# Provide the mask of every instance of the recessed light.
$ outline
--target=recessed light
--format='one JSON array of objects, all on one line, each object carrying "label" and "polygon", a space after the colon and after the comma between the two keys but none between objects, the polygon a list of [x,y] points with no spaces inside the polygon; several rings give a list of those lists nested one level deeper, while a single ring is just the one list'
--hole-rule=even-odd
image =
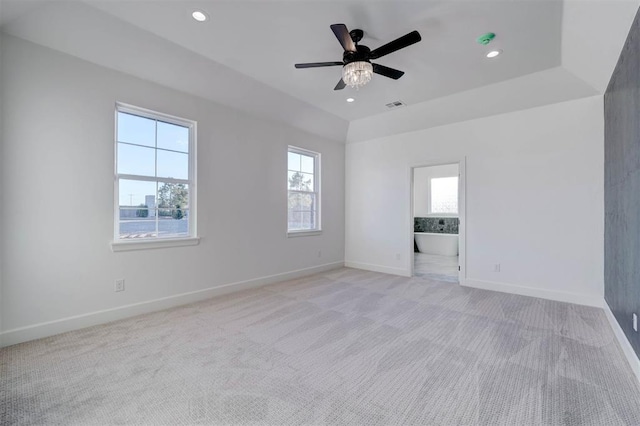
[{"label": "recessed light", "polygon": [[350,103],[354,102],[356,100],[353,98],[347,98],[346,101]]},{"label": "recessed light", "polygon": [[488,52],[486,55],[487,58],[494,58],[498,56],[502,53],[502,50],[495,50]]},{"label": "recessed light", "polygon": [[197,21],[202,22],[206,21],[208,18],[207,13],[206,15],[203,11],[197,10],[192,13],[192,17]]}]

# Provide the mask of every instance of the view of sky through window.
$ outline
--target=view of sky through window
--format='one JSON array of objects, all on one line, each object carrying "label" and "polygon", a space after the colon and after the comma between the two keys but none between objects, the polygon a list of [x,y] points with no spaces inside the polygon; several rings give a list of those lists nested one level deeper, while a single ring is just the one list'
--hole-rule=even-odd
[{"label": "view of sky through window", "polygon": [[190,175],[189,170],[190,158],[190,127],[171,123],[128,112],[117,111],[117,183],[118,203],[117,210],[118,220],[116,233],[121,239],[189,236],[190,201]]},{"label": "view of sky through window", "polygon": [[[118,111],[118,173],[123,174],[151,176],[180,179],[188,179],[189,149],[189,129],[185,127],[124,113]],[[145,195],[156,195],[155,183],[127,180],[120,181],[119,200],[119,206],[137,206],[145,203]]]},{"label": "view of sky through window", "polygon": [[306,154],[299,151],[290,149],[288,153],[287,185],[288,189],[288,230],[292,231],[313,230],[319,227],[317,212],[317,177],[315,168],[316,159],[316,155],[312,153]]}]

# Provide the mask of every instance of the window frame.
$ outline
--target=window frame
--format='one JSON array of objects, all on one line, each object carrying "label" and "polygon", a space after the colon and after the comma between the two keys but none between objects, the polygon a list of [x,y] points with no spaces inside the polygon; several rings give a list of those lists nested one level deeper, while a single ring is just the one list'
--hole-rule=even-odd
[{"label": "window frame", "polygon": [[[120,102],[116,102],[114,113],[114,199],[113,212],[114,216],[113,237],[111,245],[113,251],[121,251],[191,245],[195,245],[199,243],[197,231],[197,204],[196,159],[197,121],[187,119]],[[188,179],[167,178],[154,176],[129,174],[118,174],[118,113],[123,113],[189,128],[188,155]],[[119,185],[120,179],[151,182],[174,183],[182,183],[188,185],[189,191],[188,227],[189,231],[188,235],[172,237],[149,237],[132,240],[120,238],[120,216]],[[158,150],[157,141],[154,150]],[[157,200],[157,187],[156,189],[156,202]]]},{"label": "window frame", "polygon": [[315,194],[316,206],[316,227],[312,229],[294,230],[289,229],[289,210],[288,205],[289,195],[291,191],[287,183],[287,207],[286,211],[287,223],[287,237],[294,237],[316,235],[322,234],[322,216],[321,209],[322,205],[321,200],[321,153],[291,145],[288,145],[286,167],[287,181],[288,183],[288,173],[290,169],[288,167],[288,154],[293,153],[312,157],[314,160],[314,171],[313,176],[314,186],[313,191],[299,191],[293,190],[293,192],[307,193],[311,193]]},{"label": "window frame", "polygon": [[[428,205],[428,215],[432,217],[458,217],[460,209],[459,202],[460,204],[460,178],[459,173],[458,175],[448,176],[438,176],[429,178],[429,192],[427,201]],[[457,189],[456,196],[458,201],[457,206],[457,211],[454,213],[450,213],[434,212],[432,199],[433,195],[433,179],[443,179],[445,178],[453,178],[457,179]]]}]

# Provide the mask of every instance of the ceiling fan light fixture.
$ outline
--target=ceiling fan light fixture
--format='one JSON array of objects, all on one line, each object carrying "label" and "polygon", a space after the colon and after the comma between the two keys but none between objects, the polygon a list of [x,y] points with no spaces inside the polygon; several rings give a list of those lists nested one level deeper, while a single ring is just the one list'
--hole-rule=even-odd
[{"label": "ceiling fan light fixture", "polygon": [[347,64],[343,67],[342,76],[343,81],[349,86],[356,89],[367,84],[371,80],[373,72],[373,67],[371,63],[366,61],[355,61]]}]

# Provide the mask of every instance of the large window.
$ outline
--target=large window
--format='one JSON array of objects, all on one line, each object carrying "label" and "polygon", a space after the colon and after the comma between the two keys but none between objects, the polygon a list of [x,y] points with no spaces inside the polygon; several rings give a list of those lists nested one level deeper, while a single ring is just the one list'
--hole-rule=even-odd
[{"label": "large window", "polygon": [[458,214],[458,177],[444,177],[442,178],[432,178],[430,184],[430,214]]},{"label": "large window", "polygon": [[195,122],[174,117],[126,105],[118,104],[116,110],[115,241],[130,242],[144,240],[176,239],[195,236],[195,175],[194,171],[195,159]]},{"label": "large window", "polygon": [[290,146],[288,152],[288,172],[287,177],[288,199],[288,233],[293,234],[303,234],[309,232],[320,231],[320,178],[319,174],[320,166],[320,154]]}]

